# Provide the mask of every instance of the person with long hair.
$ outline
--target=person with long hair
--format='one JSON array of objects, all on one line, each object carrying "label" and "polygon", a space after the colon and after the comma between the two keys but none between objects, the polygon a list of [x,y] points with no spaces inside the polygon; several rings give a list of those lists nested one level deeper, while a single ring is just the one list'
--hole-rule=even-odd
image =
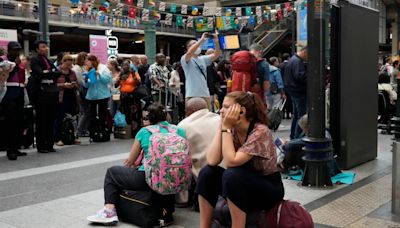
[{"label": "person with long hair", "polygon": [[[104,66],[100,67],[98,57],[89,54],[85,62],[86,69],[88,73],[87,77],[85,77],[85,85],[88,89],[86,97],[90,104],[90,118],[93,120],[97,117],[101,120],[106,122],[107,115],[108,101],[111,96],[110,90],[108,86],[111,82],[111,78],[110,71]],[[94,127],[89,124],[90,131]],[[90,77],[91,72],[93,72],[94,77]],[[94,121],[89,121],[91,123]]]},{"label": "person with long hair", "polygon": [[113,59],[111,59],[110,61],[109,59],[107,66],[111,73],[112,79],[111,87],[110,89],[112,97],[112,98],[109,103],[109,108],[111,112],[111,115],[114,116],[120,105],[120,88],[117,84],[117,83],[120,79],[121,70],[117,60]]},{"label": "person with long hair", "polygon": [[[199,195],[200,217],[200,228],[207,228],[211,227],[213,211],[218,199],[219,194],[227,199],[232,221],[232,227],[237,228],[244,228],[246,224],[246,215],[249,211],[256,210],[267,210],[283,199],[284,193],[284,187],[277,166],[277,158],[275,150],[275,146],[271,131],[267,127],[269,121],[265,112],[265,109],[260,98],[252,92],[231,92],[225,97],[221,111],[222,122],[214,139],[207,153],[207,161],[208,165],[201,169],[198,179],[196,191]],[[227,169],[217,166],[223,161]]]},{"label": "person with long hair", "polygon": [[[105,204],[104,208],[99,211],[96,215],[90,216],[87,219],[92,222],[99,223],[107,223],[118,222],[118,217],[116,211],[116,205],[118,201],[122,190],[143,191],[152,191],[151,189],[145,180],[145,170],[143,164],[135,168],[135,162],[143,150],[144,159],[149,159],[150,138],[152,134],[147,127],[143,127],[136,135],[132,148],[128,157],[124,162],[124,166],[114,166],[108,169],[105,176],[104,186]],[[144,125],[150,124],[150,126],[159,128],[161,133],[167,133],[169,128],[177,129],[177,134],[182,137],[186,138],[184,130],[168,123],[166,120],[167,118],[167,112],[164,106],[158,103],[154,103],[148,107],[148,114],[144,116],[148,122],[144,123]],[[166,225],[173,223],[173,218],[175,195],[161,195],[154,192],[155,202],[159,202],[161,207],[165,210],[165,214],[161,215]]]},{"label": "person with long hair", "polygon": [[[77,113],[77,91],[79,87],[78,81],[75,73],[72,69],[73,65],[73,60],[72,56],[67,54],[62,59],[59,63],[60,76],[57,81],[57,85],[60,89],[59,96],[59,100],[55,124],[55,141],[57,146],[63,146],[67,142],[63,142],[61,136],[62,132],[62,124],[64,119],[67,114],[71,115],[73,118]],[[76,138],[74,143],[78,144],[81,142]]]}]

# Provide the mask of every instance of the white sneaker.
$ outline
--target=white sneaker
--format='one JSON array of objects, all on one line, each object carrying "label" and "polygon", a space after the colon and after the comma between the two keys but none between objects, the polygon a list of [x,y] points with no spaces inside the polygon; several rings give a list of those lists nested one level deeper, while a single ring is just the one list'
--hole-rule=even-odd
[{"label": "white sneaker", "polygon": [[118,217],[115,210],[111,210],[104,208],[103,208],[95,215],[87,217],[87,220],[93,223],[110,224],[115,224],[119,222]]}]

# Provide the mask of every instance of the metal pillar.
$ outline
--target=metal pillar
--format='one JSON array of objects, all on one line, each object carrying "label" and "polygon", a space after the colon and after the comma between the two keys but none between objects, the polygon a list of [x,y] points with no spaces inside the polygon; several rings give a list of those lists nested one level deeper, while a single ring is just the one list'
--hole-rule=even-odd
[{"label": "metal pillar", "polygon": [[150,10],[149,17],[149,22],[144,22],[144,23],[146,27],[144,33],[145,31],[144,39],[145,37],[145,53],[148,58],[148,63],[152,65],[155,61],[156,51],[156,31],[154,27],[155,26],[153,21],[154,17],[153,10],[149,9],[149,0],[145,0],[144,3],[144,8],[148,9]]},{"label": "metal pillar", "polygon": [[39,3],[39,29],[41,33],[40,39],[44,40],[47,42],[49,42],[49,38],[48,33],[49,33],[48,14],[48,0],[40,0]]},{"label": "metal pillar", "polygon": [[309,135],[304,140],[306,144],[304,149],[305,153],[304,160],[306,165],[302,183],[303,186],[321,187],[332,186],[331,178],[329,173],[328,164],[333,158],[333,151],[331,139],[327,139],[325,135],[325,74],[324,76],[325,62],[326,18],[327,2],[323,0],[308,1],[308,13],[307,17],[308,25],[308,65],[307,92],[308,114],[310,129]]},{"label": "metal pillar", "polygon": [[24,45],[23,43],[24,50],[24,54],[25,56],[29,56],[29,39],[24,39]]}]

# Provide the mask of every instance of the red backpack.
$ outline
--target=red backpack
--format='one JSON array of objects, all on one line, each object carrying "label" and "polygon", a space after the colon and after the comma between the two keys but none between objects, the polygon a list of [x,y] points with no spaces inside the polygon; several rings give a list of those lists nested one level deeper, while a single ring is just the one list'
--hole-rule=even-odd
[{"label": "red backpack", "polygon": [[300,203],[292,201],[287,200],[283,200],[275,206],[265,214],[264,213],[265,219],[267,224],[258,224],[258,227],[279,228],[313,228],[314,224],[312,218],[310,214]]},{"label": "red backpack", "polygon": [[256,68],[257,60],[249,51],[239,51],[234,54],[231,58],[232,68],[233,72],[232,79],[232,91],[242,91],[246,92],[251,91],[252,86],[257,83],[257,72]]}]

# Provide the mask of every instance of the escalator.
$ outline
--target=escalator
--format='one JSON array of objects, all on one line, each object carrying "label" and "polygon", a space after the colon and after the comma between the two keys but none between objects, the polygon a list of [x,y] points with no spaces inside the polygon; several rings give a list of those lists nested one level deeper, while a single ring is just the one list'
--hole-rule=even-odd
[{"label": "escalator", "polygon": [[254,31],[254,37],[256,37],[253,41],[253,43],[257,43],[261,44],[265,47],[263,55],[265,56],[270,51],[284,38],[290,33],[292,32],[294,16],[290,16],[290,17],[284,19],[277,24],[264,23],[256,27]]}]

